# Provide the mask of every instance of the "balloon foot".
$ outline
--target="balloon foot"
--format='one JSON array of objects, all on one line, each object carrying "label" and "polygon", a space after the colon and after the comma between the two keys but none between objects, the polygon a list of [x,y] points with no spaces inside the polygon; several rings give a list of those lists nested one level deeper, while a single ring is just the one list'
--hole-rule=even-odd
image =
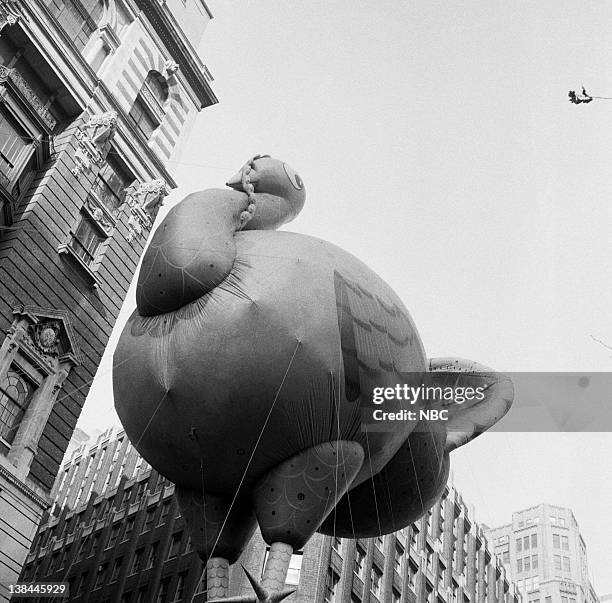
[{"label": "balloon foot", "polygon": [[243,566],[244,571],[255,592],[256,596],[243,596],[215,599],[210,601],[209,603],[279,603],[294,593],[296,589],[291,588],[285,589],[278,593],[271,593]]}]

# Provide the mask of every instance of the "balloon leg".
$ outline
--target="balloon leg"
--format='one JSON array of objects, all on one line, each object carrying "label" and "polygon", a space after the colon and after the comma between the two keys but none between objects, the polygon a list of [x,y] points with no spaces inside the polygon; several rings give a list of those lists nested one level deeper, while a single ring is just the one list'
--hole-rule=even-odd
[{"label": "balloon leg", "polygon": [[218,557],[212,557],[207,564],[207,589],[208,597],[213,599],[220,598],[226,598],[229,594],[229,563],[226,558]]},{"label": "balloon leg", "polygon": [[279,542],[276,542],[271,544],[264,571],[262,582],[263,587],[271,592],[280,592],[284,587],[293,550],[291,545]]}]

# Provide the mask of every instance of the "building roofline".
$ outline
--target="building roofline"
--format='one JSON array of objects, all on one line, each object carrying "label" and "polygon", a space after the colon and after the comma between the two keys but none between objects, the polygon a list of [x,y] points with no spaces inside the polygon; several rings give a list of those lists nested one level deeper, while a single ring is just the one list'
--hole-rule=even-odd
[{"label": "building roofline", "polygon": [[214,19],[214,15],[212,13],[205,0],[200,0],[200,2],[203,7],[206,11],[210,19]]},{"label": "building roofline", "polygon": [[138,7],[149,20],[162,39],[168,50],[181,67],[181,71],[197,96],[202,108],[218,103],[218,99],[211,87],[204,66],[194,57],[198,56],[194,49],[180,37],[172,34],[180,29],[172,17],[164,10],[165,6],[150,0],[135,0]]}]

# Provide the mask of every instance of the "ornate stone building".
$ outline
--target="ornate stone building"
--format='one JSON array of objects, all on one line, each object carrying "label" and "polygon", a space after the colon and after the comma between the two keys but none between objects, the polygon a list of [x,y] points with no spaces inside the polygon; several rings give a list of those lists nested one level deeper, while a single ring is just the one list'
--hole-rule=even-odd
[{"label": "ornate stone building", "polygon": [[579,525],[570,509],[546,504],[542,504],[513,513],[510,524],[488,530],[487,534],[496,554],[508,568],[510,574],[523,594],[523,599],[528,603],[598,603],[599,600],[591,583],[586,544],[580,532]]},{"label": "ornate stone building", "polygon": [[0,0],[0,584],[17,578],[44,510],[64,453],[161,202],[175,184],[167,166],[178,157],[183,139],[200,110],[216,102],[209,72],[195,53],[212,14],[202,0]]},{"label": "ornate stone building", "polygon": [[[72,601],[76,603],[157,603],[182,602],[201,603],[206,600],[206,581],[202,563],[193,548],[174,496],[174,486],[159,476],[136,452],[123,432],[102,434],[94,445],[85,442],[62,467],[52,493],[53,507],[42,523],[21,576],[24,581],[69,581]],[[331,538],[316,534],[303,550],[293,553],[286,584],[297,589],[286,601],[292,603],[521,603],[521,597],[501,561],[494,554],[481,528],[474,520],[460,493],[450,484],[442,498],[426,516],[406,529],[380,538],[351,540]],[[259,577],[263,569],[268,547],[257,532],[240,559],[231,569],[232,594],[253,595],[240,564]]]}]

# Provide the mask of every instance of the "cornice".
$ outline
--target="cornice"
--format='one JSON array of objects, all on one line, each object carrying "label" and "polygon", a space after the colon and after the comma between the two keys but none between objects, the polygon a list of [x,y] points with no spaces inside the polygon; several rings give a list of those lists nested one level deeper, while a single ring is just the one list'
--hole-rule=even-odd
[{"label": "cornice", "polygon": [[178,35],[179,28],[166,12],[165,6],[154,0],[135,0],[136,4],[151,23],[162,39],[173,58],[180,64],[181,72],[197,96],[202,108],[218,103],[218,99],[212,89],[203,68],[194,57],[196,52]]},{"label": "cornice", "polygon": [[4,466],[0,465],[0,476],[13,485],[20,491],[42,508],[43,510],[49,507],[49,502],[39,495],[37,494],[9,471]]}]

